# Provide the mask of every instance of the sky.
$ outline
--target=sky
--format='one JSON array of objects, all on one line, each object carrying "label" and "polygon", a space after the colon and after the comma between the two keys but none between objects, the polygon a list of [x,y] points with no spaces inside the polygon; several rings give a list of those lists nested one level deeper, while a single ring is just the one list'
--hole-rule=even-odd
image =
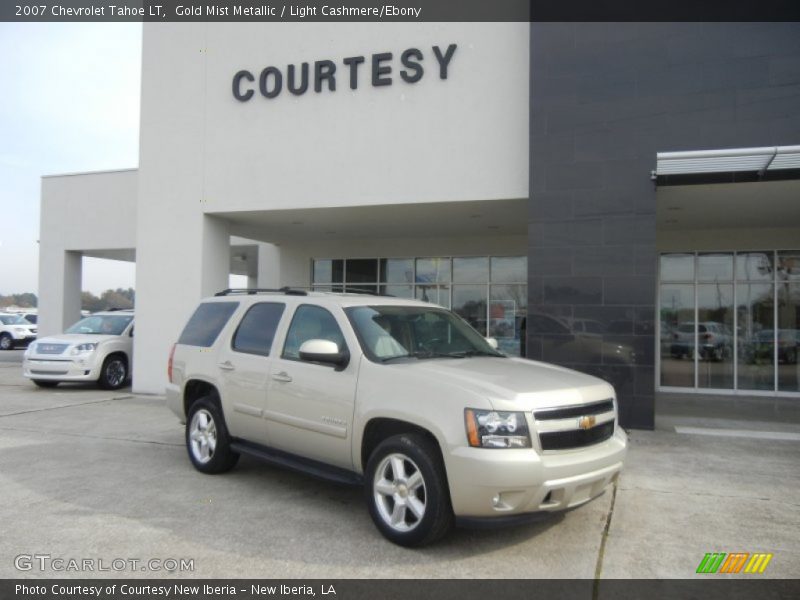
[{"label": "sky", "polygon": [[[0,23],[0,150],[0,294],[37,292],[40,183],[41,175],[138,167],[138,155],[141,51],[141,23],[32,23],[20,24]],[[134,264],[117,261],[83,258],[83,289],[97,294],[109,288],[135,287]]]}]

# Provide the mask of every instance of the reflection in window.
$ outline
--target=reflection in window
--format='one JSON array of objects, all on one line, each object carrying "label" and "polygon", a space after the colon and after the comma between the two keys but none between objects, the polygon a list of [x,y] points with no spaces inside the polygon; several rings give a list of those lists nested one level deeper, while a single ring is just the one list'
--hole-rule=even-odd
[{"label": "reflection in window", "polygon": [[527,310],[527,285],[491,285],[489,309],[489,325],[488,336],[497,339],[499,349],[503,352],[514,355],[518,354],[520,349],[525,343],[525,333]]},{"label": "reflection in window", "polygon": [[736,256],[736,278],[740,281],[762,281],[767,282],[773,280],[773,254],[770,250],[769,252],[754,252],[738,253]]},{"label": "reflection in window", "polygon": [[450,259],[444,258],[426,258],[416,260],[416,282],[424,284],[427,283],[449,283],[451,279],[450,270]]},{"label": "reflection in window", "polygon": [[660,291],[661,323],[660,343],[661,373],[661,386],[688,387],[695,387],[695,368],[694,361],[695,351],[694,284],[662,284]]},{"label": "reflection in window", "polygon": [[699,355],[698,370],[698,388],[727,389],[733,388],[733,355],[734,336],[733,289],[733,284],[700,284],[697,291],[698,303],[697,345]]},{"label": "reflection in window", "polygon": [[346,265],[345,278],[347,283],[377,283],[378,279],[378,263],[376,259],[346,259]]},{"label": "reflection in window", "polygon": [[763,390],[774,390],[774,359],[772,351],[773,346],[771,340],[774,335],[774,313],[773,286],[769,283],[744,283],[737,286],[738,350],[738,389]]},{"label": "reflection in window", "polygon": [[450,308],[450,286],[442,285],[420,285],[419,283],[416,287],[416,298],[423,301],[437,304],[446,308]]},{"label": "reflection in window", "polygon": [[452,299],[452,310],[464,319],[474,328],[485,335],[486,327],[487,305],[487,297],[488,289],[486,285],[459,285],[453,286]]},{"label": "reflection in window", "polygon": [[800,283],[780,283],[778,290],[778,324],[777,349],[778,389],[782,391],[800,391],[800,364],[797,359],[800,351]]}]

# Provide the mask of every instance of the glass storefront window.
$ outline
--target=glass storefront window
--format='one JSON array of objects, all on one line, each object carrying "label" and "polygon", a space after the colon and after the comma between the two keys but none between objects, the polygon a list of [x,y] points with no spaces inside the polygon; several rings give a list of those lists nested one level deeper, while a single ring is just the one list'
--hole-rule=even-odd
[{"label": "glass storefront window", "polygon": [[471,257],[469,258],[453,258],[453,283],[485,283],[489,281],[489,257]]},{"label": "glass storefront window", "polygon": [[450,309],[450,286],[444,285],[422,285],[418,284],[416,287],[416,298],[423,301],[437,304],[446,308]]},{"label": "glass storefront window", "polygon": [[760,251],[758,252],[749,252],[737,253],[736,258],[736,279],[739,281],[758,281],[769,282],[773,280],[773,252],[769,251]]},{"label": "glass storefront window", "polygon": [[699,360],[697,366],[699,388],[732,389],[734,385],[733,351],[734,337],[733,284],[717,284],[699,284],[697,291],[698,315],[696,346]]},{"label": "glass storefront window", "polygon": [[775,373],[773,352],[774,346],[774,311],[773,288],[772,283],[745,283],[737,285],[738,352],[738,389],[763,390],[773,390]]},{"label": "glass storefront window", "polygon": [[777,349],[778,389],[782,391],[796,391],[800,389],[800,364],[797,357],[800,352],[800,283],[779,283],[778,294],[778,320]]},{"label": "glass storefront window", "polygon": [[483,335],[496,337],[501,351],[513,356],[524,355],[527,307],[527,256],[473,256],[463,257],[317,259],[312,260],[312,286],[315,290],[338,292],[347,291],[385,294],[399,298],[414,298],[451,308]]},{"label": "glass storefront window", "polygon": [[474,328],[483,335],[486,336],[487,303],[488,289],[486,285],[454,285],[452,295],[452,310],[464,319]]},{"label": "glass storefront window", "polygon": [[380,281],[383,283],[397,284],[402,283],[414,283],[414,263],[413,259],[380,259]]},{"label": "glass storefront window", "polygon": [[665,254],[660,257],[661,282],[694,281],[695,277],[694,270],[695,259],[693,254]]},{"label": "glass storefront window", "polygon": [[660,290],[660,324],[661,328],[660,339],[660,357],[661,371],[660,382],[661,386],[680,387],[695,387],[695,304],[693,284],[662,284]]},{"label": "glass storefront window", "polygon": [[491,279],[492,283],[527,283],[527,257],[520,256],[514,257],[491,257]]},{"label": "glass storefront window", "polygon": [[514,284],[500,285],[493,284],[490,289],[488,336],[497,339],[499,349],[507,354],[518,355],[521,347],[525,344],[525,337],[527,310],[527,285]]},{"label": "glass storefront window", "polygon": [[341,283],[344,279],[344,260],[339,260],[319,259],[313,261],[313,284],[320,284]]},{"label": "glass storefront window", "polygon": [[380,285],[380,293],[382,294],[400,298],[414,298],[413,286],[409,285]]},{"label": "glass storefront window", "polygon": [[434,283],[449,283],[451,280],[451,272],[450,274],[451,264],[449,258],[420,258],[416,260],[416,273],[415,278],[417,283],[421,284]]},{"label": "glass storefront window", "polygon": [[733,253],[727,253],[723,254],[699,254],[697,261],[698,281],[709,281],[713,282],[720,281],[732,281],[733,277]]},{"label": "glass storefront window", "polygon": [[716,253],[673,253],[660,256],[660,385],[666,387],[774,392],[800,392],[800,372],[797,356],[800,352],[800,250],[776,250]]},{"label": "glass storefront window", "polygon": [[786,251],[778,253],[778,281],[796,281],[800,282],[800,251]]},{"label": "glass storefront window", "polygon": [[345,281],[348,283],[378,283],[378,263],[377,259],[347,259],[345,262]]}]

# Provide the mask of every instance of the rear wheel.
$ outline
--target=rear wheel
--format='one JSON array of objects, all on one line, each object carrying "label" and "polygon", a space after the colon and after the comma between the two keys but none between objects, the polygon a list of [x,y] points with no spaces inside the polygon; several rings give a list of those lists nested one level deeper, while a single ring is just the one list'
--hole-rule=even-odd
[{"label": "rear wheel", "polygon": [[32,379],[33,383],[37,386],[43,388],[52,388],[57,386],[59,382],[57,381],[42,380]]},{"label": "rear wheel", "polygon": [[197,470],[209,474],[221,473],[229,470],[235,466],[240,456],[230,449],[230,437],[227,431],[220,409],[211,397],[207,396],[199,399],[192,404],[187,415],[185,437],[187,449],[191,462]]},{"label": "rear wheel", "polygon": [[419,546],[431,543],[443,537],[452,527],[454,521],[444,468],[438,448],[432,441],[418,434],[402,434],[385,439],[373,452],[367,464],[365,492],[371,516],[376,526],[387,539],[401,546]]}]

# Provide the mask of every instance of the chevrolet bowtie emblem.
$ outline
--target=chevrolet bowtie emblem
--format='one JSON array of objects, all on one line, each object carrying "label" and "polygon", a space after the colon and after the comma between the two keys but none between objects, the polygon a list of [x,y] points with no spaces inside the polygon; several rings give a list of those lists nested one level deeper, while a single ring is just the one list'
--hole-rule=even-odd
[{"label": "chevrolet bowtie emblem", "polygon": [[578,424],[579,428],[583,430],[587,430],[595,426],[596,422],[596,418],[593,414],[588,416],[584,416],[579,419]]}]

